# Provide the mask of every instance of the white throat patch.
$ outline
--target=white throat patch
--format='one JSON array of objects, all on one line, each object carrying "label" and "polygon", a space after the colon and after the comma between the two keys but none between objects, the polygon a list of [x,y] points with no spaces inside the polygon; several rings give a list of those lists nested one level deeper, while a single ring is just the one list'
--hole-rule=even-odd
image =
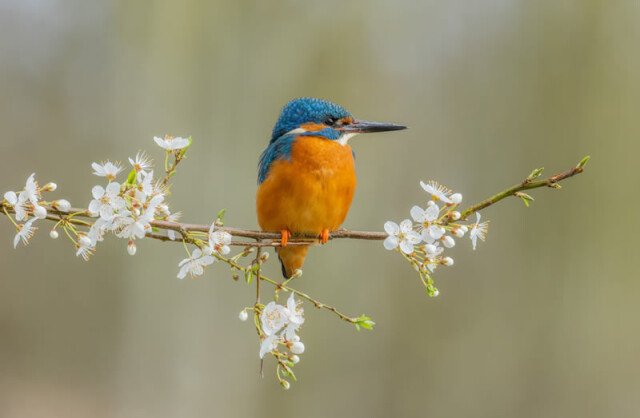
[{"label": "white throat patch", "polygon": [[337,139],[338,143],[344,146],[346,146],[348,142],[348,140],[357,135],[359,133],[357,132],[344,132],[346,133],[342,133],[340,137]]},{"label": "white throat patch", "polygon": [[[337,142],[341,145],[346,146],[348,142],[348,140],[357,135],[358,135],[358,132],[345,132],[341,134],[341,135],[337,140]],[[296,128],[294,129],[289,131],[284,135],[297,134],[301,134],[309,132],[302,128]]]}]

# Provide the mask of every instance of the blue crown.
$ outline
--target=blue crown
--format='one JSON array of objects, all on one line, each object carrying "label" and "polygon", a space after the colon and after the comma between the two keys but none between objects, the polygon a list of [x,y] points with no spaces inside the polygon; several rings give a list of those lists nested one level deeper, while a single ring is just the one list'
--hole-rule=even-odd
[{"label": "blue crown", "polygon": [[272,134],[271,143],[283,135],[292,130],[297,128],[306,123],[321,123],[330,118],[340,119],[351,115],[348,111],[341,106],[325,100],[314,98],[297,98],[289,102],[284,106],[273,130]]}]

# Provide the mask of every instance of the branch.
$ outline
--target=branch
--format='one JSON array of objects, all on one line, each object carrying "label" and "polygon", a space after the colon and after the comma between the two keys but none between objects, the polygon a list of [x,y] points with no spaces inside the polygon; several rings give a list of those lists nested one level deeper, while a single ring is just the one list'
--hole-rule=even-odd
[{"label": "branch", "polygon": [[[521,192],[528,190],[544,187],[557,189],[561,188],[559,182],[583,172],[589,157],[585,157],[578,165],[565,171],[540,180],[534,180],[541,175],[543,169],[536,169],[522,182],[500,192],[468,208],[461,212],[461,220],[465,220],[472,214],[511,196],[519,197],[527,203],[533,197]],[[238,240],[232,241],[230,245],[249,247],[279,247],[281,234],[276,232],[268,232],[223,226],[218,228],[229,233],[233,236],[257,240],[256,242]],[[155,220],[150,223],[156,229],[171,230],[181,233],[184,239],[191,232],[207,233],[211,225],[172,222],[160,220]],[[340,229],[330,233],[329,239],[383,240],[388,236],[385,232],[359,231]],[[62,212],[46,205],[48,212],[47,219],[55,221],[68,220],[70,223],[84,225],[77,217],[90,218],[88,210],[80,208],[70,208],[68,212]],[[287,244],[289,246],[308,245],[318,242],[318,237],[313,234],[294,234]],[[168,237],[155,233],[151,233],[146,237],[164,241],[170,241]],[[6,207],[9,213],[14,213],[13,207]],[[273,240],[264,242],[261,240]],[[177,243],[183,240],[176,240]],[[73,217],[68,216],[73,213]]]}]

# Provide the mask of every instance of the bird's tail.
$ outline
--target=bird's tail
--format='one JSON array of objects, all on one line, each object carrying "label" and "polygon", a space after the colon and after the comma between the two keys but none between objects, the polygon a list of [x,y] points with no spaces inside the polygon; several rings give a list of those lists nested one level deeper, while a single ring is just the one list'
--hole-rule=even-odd
[{"label": "bird's tail", "polygon": [[297,269],[302,269],[309,247],[310,246],[305,245],[303,246],[290,246],[277,248],[278,255],[282,266],[282,273],[285,278],[290,278],[294,274]]}]

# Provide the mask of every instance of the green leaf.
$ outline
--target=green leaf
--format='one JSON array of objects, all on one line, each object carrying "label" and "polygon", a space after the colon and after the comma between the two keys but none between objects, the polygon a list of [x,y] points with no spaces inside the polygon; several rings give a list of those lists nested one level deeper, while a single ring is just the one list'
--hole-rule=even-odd
[{"label": "green leaf", "polygon": [[363,314],[357,318],[355,318],[356,323],[355,321],[354,325],[358,331],[362,328],[369,330],[373,330],[375,323],[370,317]]},{"label": "green leaf", "polygon": [[126,182],[127,185],[136,185],[137,183],[137,173],[135,169],[132,169],[128,175]]},{"label": "green leaf", "polygon": [[225,209],[221,209],[217,214],[216,219],[220,221],[220,223],[223,223],[223,219],[226,212],[226,207]]}]

